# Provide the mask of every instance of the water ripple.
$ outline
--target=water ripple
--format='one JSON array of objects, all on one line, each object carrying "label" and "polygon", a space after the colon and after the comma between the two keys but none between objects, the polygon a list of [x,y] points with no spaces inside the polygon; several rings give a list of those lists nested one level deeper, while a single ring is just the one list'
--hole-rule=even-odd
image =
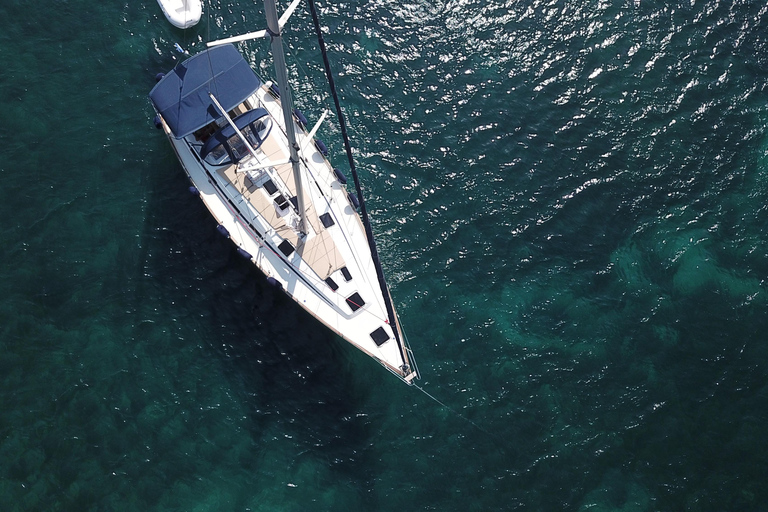
[{"label": "water ripple", "polygon": [[[196,52],[204,40],[262,27],[262,6],[230,0],[206,2],[211,23],[181,33],[168,26],[156,4],[89,5],[73,0],[50,4],[60,23],[46,26],[13,1],[0,7],[7,25],[0,52],[5,58],[3,132],[6,140],[2,234],[7,264],[2,274],[0,392],[4,402],[0,503],[31,508],[114,509],[131,502],[145,508],[277,509],[296,502],[317,509],[373,510],[451,508],[466,510],[660,509],[755,510],[765,501],[765,400],[768,250],[765,238],[768,184],[768,111],[764,101],[768,68],[768,7],[762,2],[698,0],[683,3],[441,0],[325,3],[319,6],[380,250],[398,308],[424,375],[424,385],[455,412],[368,369],[371,362],[343,345],[272,289],[219,238],[204,206],[186,197],[185,178],[166,143],[152,130],[146,93],[156,72],[176,63],[175,41]],[[330,104],[307,13],[301,8],[287,26],[290,69],[301,108],[313,119]],[[262,41],[240,45],[250,62],[268,77],[271,63]],[[339,166],[344,160],[333,121],[321,128]]]}]

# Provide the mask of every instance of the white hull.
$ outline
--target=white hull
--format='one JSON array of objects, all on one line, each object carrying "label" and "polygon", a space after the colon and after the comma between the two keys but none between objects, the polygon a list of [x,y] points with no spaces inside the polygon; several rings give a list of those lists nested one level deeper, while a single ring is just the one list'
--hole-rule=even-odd
[{"label": "white hull", "polygon": [[[307,163],[304,192],[307,204],[311,203],[309,223],[320,229],[308,236],[304,246],[309,247],[321,236],[333,237],[323,245],[335,245],[336,258],[342,260],[352,279],[347,281],[337,269],[326,276],[327,266],[337,265],[306,253],[300,255],[302,244],[295,236],[292,241],[298,249],[287,258],[278,248],[290,230],[259,212],[257,190],[248,197],[243,193],[247,186],[245,173],[237,173],[233,167],[225,172],[219,167],[209,165],[199,157],[194,134],[180,139],[174,137],[166,123],[162,125],[186,173],[215,220],[226,229],[230,238],[263,273],[281,286],[288,296],[331,330],[376,360],[397,376],[409,383],[417,376],[408,347],[400,343],[387,319],[388,315],[361,219],[350,202],[346,189],[338,180],[329,162],[316,148],[304,128],[294,121],[299,146],[305,149],[301,159]],[[279,100],[274,97],[265,84],[243,104],[243,109],[265,108],[276,123],[272,132],[280,154],[271,156],[276,160],[284,160],[289,154],[282,124]],[[319,227],[318,214],[322,211],[330,213],[336,223],[329,229]],[[365,302],[359,310],[353,312],[347,298],[357,293]],[[372,332],[377,331],[388,339],[382,343],[373,339]],[[335,291],[325,281],[329,276],[338,287]],[[404,336],[397,325],[400,340]]]},{"label": "white hull", "polygon": [[202,5],[201,0],[157,0],[165,16],[171,24],[178,28],[185,29],[194,26],[200,21],[202,13]]}]

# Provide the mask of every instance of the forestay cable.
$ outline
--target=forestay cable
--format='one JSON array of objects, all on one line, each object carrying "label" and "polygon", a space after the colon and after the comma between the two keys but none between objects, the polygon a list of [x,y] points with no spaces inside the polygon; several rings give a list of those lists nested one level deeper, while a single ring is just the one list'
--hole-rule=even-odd
[{"label": "forestay cable", "polygon": [[494,438],[498,441],[506,445],[506,441],[498,436],[490,432],[449,406],[435,397],[420,386],[414,383],[412,385],[434,401],[457,416],[461,418],[469,423],[477,429],[482,432],[489,436]]},{"label": "forestay cable", "polygon": [[343,140],[349,162],[350,168],[360,205],[362,219],[376,272],[389,319],[389,323],[393,332],[404,364],[409,364],[403,346],[405,341],[401,340],[399,327],[381,266],[366,207],[355,165],[349,140],[345,119],[341,109],[324,41],[314,0],[307,0],[309,5],[319,45],[323,59],[326,74],[339,122]]}]

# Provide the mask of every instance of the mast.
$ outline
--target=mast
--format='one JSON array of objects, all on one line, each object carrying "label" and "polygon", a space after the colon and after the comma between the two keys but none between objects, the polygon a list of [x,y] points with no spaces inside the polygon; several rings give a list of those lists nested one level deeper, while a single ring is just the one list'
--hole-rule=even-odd
[{"label": "mast", "polygon": [[287,77],[287,69],[281,35],[281,26],[277,14],[275,0],[264,0],[266,18],[268,27],[267,31],[271,38],[271,44],[276,76],[280,92],[280,97],[293,172],[297,195],[297,207],[299,211],[300,218],[298,229],[302,235],[306,235],[306,212],[298,151],[292,114],[293,108],[291,93]]}]

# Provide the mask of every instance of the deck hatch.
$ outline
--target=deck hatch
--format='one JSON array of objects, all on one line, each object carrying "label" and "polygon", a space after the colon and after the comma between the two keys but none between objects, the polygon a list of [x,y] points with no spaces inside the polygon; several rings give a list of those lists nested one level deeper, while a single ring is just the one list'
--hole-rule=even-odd
[{"label": "deck hatch", "polygon": [[284,240],[278,247],[278,248],[286,257],[290,256],[293,253],[295,249],[291,242],[287,240]]},{"label": "deck hatch", "polygon": [[386,342],[391,338],[387,333],[383,327],[379,327],[379,328],[372,332],[370,336],[377,346],[380,346]]},{"label": "deck hatch", "polygon": [[355,292],[355,293],[346,299],[346,301],[352,311],[355,312],[359,309],[365,305],[365,303],[359,293]]},{"label": "deck hatch", "polygon": [[288,206],[288,202],[282,194],[279,194],[275,199],[275,203],[280,210],[285,210]]},{"label": "deck hatch", "polygon": [[270,196],[276,193],[278,189],[277,188],[271,179],[266,180],[263,184],[264,188]]}]

